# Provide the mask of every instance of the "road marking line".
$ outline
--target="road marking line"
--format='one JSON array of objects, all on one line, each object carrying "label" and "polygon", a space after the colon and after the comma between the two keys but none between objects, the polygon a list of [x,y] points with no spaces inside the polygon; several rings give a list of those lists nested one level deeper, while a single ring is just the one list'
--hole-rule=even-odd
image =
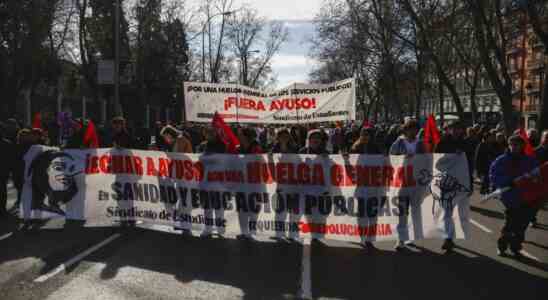
[{"label": "road marking line", "polygon": [[9,237],[14,233],[11,232],[6,234],[5,234],[1,236],[0,237],[0,241],[5,239]]},{"label": "road marking line", "polygon": [[67,268],[76,263],[97,250],[109,243],[120,237],[122,235],[119,233],[117,233],[81,253],[69,260],[59,266],[53,270],[47,273],[40,276],[33,281],[36,282],[44,282],[50,278],[63,271]]},{"label": "road marking line", "polygon": [[298,297],[302,299],[312,299],[311,280],[311,254],[310,256],[311,251],[310,240],[305,238],[302,245],[303,249],[301,266],[302,270],[301,279],[301,286]]},{"label": "road marking line", "polygon": [[521,252],[523,256],[524,256],[533,260],[539,261],[540,263],[540,259],[535,256],[524,250],[521,251]]},{"label": "road marking line", "polygon": [[483,231],[487,233],[493,233],[493,231],[488,228],[487,227],[472,219],[470,219],[470,223],[474,225]]}]

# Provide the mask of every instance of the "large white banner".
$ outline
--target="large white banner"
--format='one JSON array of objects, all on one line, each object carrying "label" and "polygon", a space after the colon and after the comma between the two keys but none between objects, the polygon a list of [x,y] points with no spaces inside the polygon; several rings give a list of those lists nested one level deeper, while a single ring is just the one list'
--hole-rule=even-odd
[{"label": "large white banner", "polygon": [[22,218],[63,218],[85,220],[88,225],[110,225],[119,220],[135,220],[190,229],[196,232],[211,231],[222,233],[296,237],[322,237],[344,241],[411,240],[430,238],[466,238],[468,234],[469,182],[465,155],[376,156],[371,155],[327,156],[282,154],[275,155],[200,155],[112,149],[67,150],[34,146],[25,157],[27,165],[22,205]]},{"label": "large white banner", "polygon": [[256,123],[287,124],[355,120],[355,79],[349,79],[329,84],[293,84],[286,88],[270,92],[258,90],[235,84],[219,84],[188,82],[184,82],[186,120],[194,122],[210,122],[216,111],[229,123]]}]

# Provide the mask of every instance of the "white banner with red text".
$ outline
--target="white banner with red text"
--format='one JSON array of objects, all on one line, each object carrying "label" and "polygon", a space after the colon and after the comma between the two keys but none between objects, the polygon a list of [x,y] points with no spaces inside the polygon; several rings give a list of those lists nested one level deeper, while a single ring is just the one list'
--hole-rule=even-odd
[{"label": "white banner with red text", "polygon": [[215,112],[219,113],[227,123],[290,124],[355,120],[356,116],[355,101],[355,79],[347,79],[342,81],[329,84],[293,84],[286,88],[274,91],[263,91],[236,84],[220,84],[189,82],[184,82],[185,104],[185,115],[187,121],[196,122],[210,122]]},{"label": "white banner with red text", "polygon": [[282,154],[258,155],[202,155],[114,149],[63,150],[35,145],[25,156],[26,164],[25,181],[22,198],[21,217],[27,219],[62,218],[84,220],[88,226],[111,226],[114,222],[133,220],[188,229],[197,233],[206,232],[287,237],[314,237],[356,242],[365,241],[459,238],[467,238],[469,230],[469,183],[466,159],[464,154],[400,156],[367,155],[329,156]]}]

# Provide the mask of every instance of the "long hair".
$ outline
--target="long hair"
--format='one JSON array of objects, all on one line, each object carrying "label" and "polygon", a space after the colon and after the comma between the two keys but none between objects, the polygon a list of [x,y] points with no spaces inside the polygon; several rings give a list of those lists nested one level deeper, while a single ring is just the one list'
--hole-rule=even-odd
[{"label": "long hair", "polygon": [[[65,157],[72,160],[74,158],[66,153],[55,150],[49,150],[39,154],[33,161],[32,161],[28,170],[28,175],[33,177],[31,178],[32,192],[32,198],[31,209],[38,209],[43,207],[45,198],[47,195],[49,204],[57,205],[59,203],[65,204],[72,200],[72,198],[77,194],[77,188],[74,180],[67,191],[54,191],[49,184],[49,175],[47,171],[53,160],[60,157]],[[73,176],[77,174],[72,174],[68,176]]]}]

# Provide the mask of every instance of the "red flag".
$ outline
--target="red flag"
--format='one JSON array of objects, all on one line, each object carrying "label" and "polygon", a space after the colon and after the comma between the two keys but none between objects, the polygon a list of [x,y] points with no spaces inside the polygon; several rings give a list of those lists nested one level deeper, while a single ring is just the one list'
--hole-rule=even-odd
[{"label": "red flag", "polygon": [[530,143],[529,139],[525,130],[521,127],[519,130],[519,134],[522,139],[524,139],[525,143],[524,150],[525,155],[532,157],[535,157],[535,151],[533,147]]},{"label": "red flag", "polygon": [[237,153],[237,148],[240,144],[238,139],[232,131],[230,127],[226,124],[221,116],[216,112],[212,121],[212,125],[221,141],[226,145],[228,153]]},{"label": "red flag", "polygon": [[83,141],[84,146],[88,147],[89,148],[98,148],[99,146],[99,141],[98,137],[94,123],[90,120],[88,120],[86,130],[84,134]]},{"label": "red flag", "polygon": [[373,128],[373,124],[371,123],[366,119],[365,119],[362,125],[364,129],[365,127],[366,129],[370,128]]},{"label": "red flag", "polygon": [[530,176],[523,176],[519,177],[516,181],[515,186],[519,191],[520,199],[525,202],[531,207],[538,208],[546,198],[545,196],[548,192],[548,161],[528,174]]},{"label": "red flag", "polygon": [[423,142],[425,147],[425,149],[428,153],[432,153],[434,150],[435,146],[439,143],[441,139],[440,137],[440,133],[437,127],[436,122],[433,115],[430,115],[427,120],[426,126],[425,126]]},{"label": "red flag", "polygon": [[37,128],[42,129],[41,118],[41,113],[39,112],[34,115],[34,116],[32,124],[32,128]]}]

